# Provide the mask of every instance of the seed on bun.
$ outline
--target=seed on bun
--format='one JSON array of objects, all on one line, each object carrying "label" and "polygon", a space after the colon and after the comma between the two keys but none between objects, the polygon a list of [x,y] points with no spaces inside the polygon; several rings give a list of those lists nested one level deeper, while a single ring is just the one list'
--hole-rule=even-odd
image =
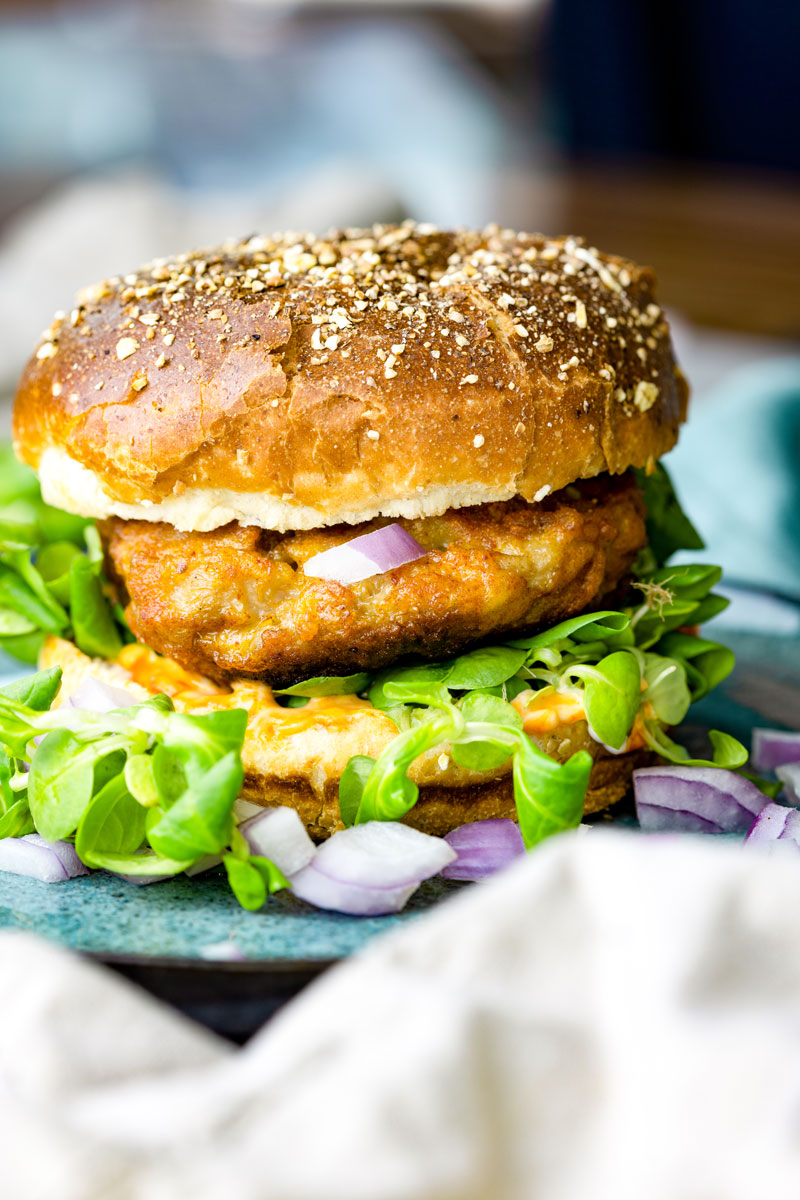
[{"label": "seed on bun", "polygon": [[447,232],[407,224],[327,237],[264,237],[165,260],[86,290],[71,313],[55,320],[27,367],[16,400],[14,430],[18,454],[38,470],[46,500],[82,515],[165,522],[182,531],[208,531],[234,521],[280,532],[389,517],[422,518],[457,508],[520,497],[533,503],[577,480],[650,463],[674,446],[688,393],[673,358],[667,323],[655,299],[653,272],[589,247],[578,237],[552,239],[502,230]]}]

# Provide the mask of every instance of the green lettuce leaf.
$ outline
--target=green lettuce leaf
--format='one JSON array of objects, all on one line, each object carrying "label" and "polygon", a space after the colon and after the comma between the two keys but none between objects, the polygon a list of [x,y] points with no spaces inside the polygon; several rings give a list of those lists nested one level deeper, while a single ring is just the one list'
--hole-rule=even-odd
[{"label": "green lettuce leaf", "polygon": [[232,751],[197,777],[168,809],[162,812],[155,808],[148,808],[147,831],[149,843],[156,852],[171,858],[196,860],[206,855],[220,854],[231,839],[233,823],[233,805],[240,792],[243,781],[241,758]]},{"label": "green lettuce leaf", "polygon": [[[195,715],[176,713],[168,697],[155,696],[142,703],[105,713],[87,712],[67,706],[54,710],[50,706],[60,684],[60,670],[45,671],[0,690],[0,742],[7,754],[0,754],[0,836],[19,836],[34,829],[50,841],[74,837],[77,854],[86,865],[138,876],[175,874],[210,854],[234,854],[246,861],[246,869],[233,868],[237,893],[252,903],[254,892],[265,895],[286,883],[277,868],[263,859],[248,857],[247,845],[235,829],[234,804],[243,783],[241,748],[248,714],[243,710],[223,710]],[[27,774],[17,768],[18,759],[30,764]],[[243,884],[245,875],[251,881],[249,892]]]},{"label": "green lettuce leaf", "polygon": [[682,663],[673,658],[647,652],[644,657],[645,662],[644,679],[647,684],[646,694],[643,699],[651,705],[659,721],[671,726],[677,725],[684,719],[692,700],[688,684],[686,671]]},{"label": "green lettuce leaf", "polygon": [[593,666],[578,664],[567,669],[568,679],[580,679],[584,687],[583,701],[589,727],[598,740],[616,751],[622,748],[632,728],[641,700],[641,669],[637,656],[623,649],[605,657]]},{"label": "green lettuce leaf", "polygon": [[75,847],[79,857],[86,865],[96,866],[103,856],[109,854],[128,856],[136,852],[142,844],[145,833],[145,810],[128,791],[124,776],[117,774],[95,793],[78,823],[75,841]]},{"label": "green lettuce leaf", "polygon": [[488,688],[501,685],[515,676],[525,662],[526,656],[525,650],[508,646],[490,646],[474,650],[453,660],[442,680],[450,690],[465,691]]},{"label": "green lettuce leaf", "polygon": [[650,474],[642,469],[635,469],[634,474],[643,493],[646,510],[646,528],[649,548],[657,563],[661,565],[674,553],[680,549],[701,550],[705,547],[703,540],[681,507],[666,468],[659,462]]},{"label": "green lettuce leaf", "polygon": [[321,697],[333,695],[357,694],[366,688],[370,680],[370,673],[363,672],[341,677],[326,676],[311,678],[284,689],[274,689],[275,695],[297,696],[307,698]]},{"label": "green lettuce leaf", "polygon": [[[671,631],[659,640],[658,650],[670,658],[679,660],[685,667],[692,702],[700,700],[729,675],[735,664],[735,655],[728,647],[698,636]],[[667,725],[678,722],[666,721]]]},{"label": "green lettuce leaf", "polygon": [[606,610],[582,614],[561,622],[554,626],[530,637],[510,640],[510,645],[523,648],[529,651],[537,651],[563,639],[579,642],[597,642],[604,643],[625,633],[631,624],[631,618],[626,612]]},{"label": "green lettuce leaf", "polygon": [[366,782],[375,764],[375,759],[368,756],[356,755],[349,759],[342,773],[339,783],[339,806],[341,818],[346,827],[352,826],[355,822],[359,807],[361,803]]},{"label": "green lettuce leaf", "polygon": [[520,740],[513,767],[515,799],[520,829],[527,850],[553,834],[577,827],[580,823],[593,760],[587,751],[579,751],[563,764],[555,762],[536,748],[524,735]]},{"label": "green lettuce leaf", "polygon": [[644,722],[643,733],[647,744],[666,760],[677,765],[706,767],[711,766],[734,770],[744,765],[748,758],[748,751],[738,740],[723,732],[714,730],[709,732],[709,739],[712,745],[712,755],[711,759],[692,758],[687,750],[675,742],[654,722]]},{"label": "green lettuce leaf", "polygon": [[17,462],[9,444],[0,447],[0,648],[27,663],[35,664],[46,634],[57,634],[73,638],[80,649],[91,655],[114,658],[130,635],[123,618],[119,620],[109,600],[107,584],[102,575],[102,551],[96,529],[91,522],[54,509],[42,501],[34,473]]}]

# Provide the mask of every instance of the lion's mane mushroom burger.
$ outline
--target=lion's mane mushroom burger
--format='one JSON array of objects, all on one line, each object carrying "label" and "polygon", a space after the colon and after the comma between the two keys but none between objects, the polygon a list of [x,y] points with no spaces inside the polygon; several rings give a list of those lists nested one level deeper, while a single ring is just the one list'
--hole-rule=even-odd
[{"label": "lion's mane mushroom burger", "polygon": [[145,693],[166,692],[180,711],[247,708],[244,795],[262,805],[292,805],[317,839],[353,821],[397,818],[437,835],[483,817],[515,817],[529,842],[623,797],[633,768],[654,754],[685,756],[665,732],[725,672],[706,670],[694,627],[724,603],[710,593],[716,570],[663,566],[675,547],[699,544],[658,461],[675,443],[688,400],[650,270],[592,248],[578,237],[550,238],[497,229],[449,232],[406,223],[330,235],[261,237],[164,260],[87,289],[45,335],[23,376],[14,410],[15,450],[37,472],[46,502],[99,523],[108,591],[132,636],[102,664],[85,637],[48,637],[39,665],[61,664],[68,693],[89,673]]}]

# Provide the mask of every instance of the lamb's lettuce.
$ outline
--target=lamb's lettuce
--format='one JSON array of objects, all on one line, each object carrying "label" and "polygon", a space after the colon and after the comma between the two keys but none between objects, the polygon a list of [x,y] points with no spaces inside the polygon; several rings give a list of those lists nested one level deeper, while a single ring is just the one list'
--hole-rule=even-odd
[{"label": "lamb's lettuce", "polygon": [[700,535],[682,509],[675,492],[669,475],[663,464],[658,463],[650,473],[642,469],[635,470],[634,474],[642,490],[646,509],[646,526],[649,551],[656,565],[663,565],[673,553],[681,549],[702,550],[705,545]]},{"label": "lamb's lettuce", "polygon": [[704,767],[713,766],[734,770],[744,765],[749,757],[747,751],[738,740],[723,732],[714,730],[709,732],[709,739],[712,745],[712,755],[711,759],[693,758],[684,748],[673,741],[657,723],[650,721],[645,721],[643,731],[643,735],[650,748],[669,761],[678,765]]},{"label": "lamb's lettuce", "polygon": [[642,682],[640,663],[635,655],[624,649],[605,656],[595,665],[577,664],[567,667],[563,677],[569,681],[577,680],[583,683],[583,704],[588,724],[597,739],[615,751],[621,750],[631,730],[640,705]]},{"label": "lamb's lettuce", "polygon": [[694,564],[649,570],[635,582],[640,600],[622,609],[581,614],[528,637],[511,639],[507,644],[481,648],[447,661],[398,665],[375,673],[364,691],[372,703],[396,720],[400,733],[375,761],[360,755],[350,760],[340,780],[340,807],[345,824],[375,819],[401,819],[417,802],[418,788],[408,776],[409,767],[423,754],[445,745],[455,764],[476,771],[492,771],[511,759],[518,818],[527,844],[531,845],[549,832],[578,823],[592,759],[578,754],[562,765],[542,754],[522,731],[522,717],[508,702],[527,688],[546,688],[581,699],[591,735],[615,751],[623,750],[637,725],[641,740],[670,762],[738,768],[746,759],[746,751],[737,740],[715,731],[711,736],[713,752],[711,759],[691,759],[688,752],[665,734],[664,727],[680,724],[690,705],[728,675],[735,660],[729,648],[684,631],[722,609],[728,602],[712,590],[722,574],[717,566]]},{"label": "lamb's lettuce", "polygon": [[382,686],[385,700],[421,706],[427,713],[420,723],[400,733],[373,763],[365,758],[343,775],[343,816],[356,824],[373,820],[399,820],[415,805],[420,791],[409,777],[407,772],[417,757],[446,743],[455,763],[476,771],[492,770],[512,758],[515,798],[523,840],[529,848],[553,832],[579,824],[593,758],[585,751],[576,752],[565,764],[554,761],[537,748],[523,732],[521,716],[510,704],[491,694],[473,690],[454,703],[449,682],[420,681],[418,685],[405,678],[396,683],[385,681]]},{"label": "lamb's lettuce", "polygon": [[234,893],[247,908],[287,883],[274,865],[252,854],[235,825],[234,804],[243,783],[241,751],[247,719],[246,710],[230,709],[195,715],[174,712],[170,699],[163,695],[107,713],[87,712],[67,706],[52,709],[61,674],[57,667],[0,689],[0,806],[0,836],[17,836],[34,830],[50,841],[74,838],[77,854],[86,865],[132,875],[174,875],[209,855],[222,856]]},{"label": "lamb's lettuce", "polygon": [[345,676],[326,676],[312,678],[282,689],[275,689],[275,695],[309,698],[337,695],[356,694],[364,690],[370,680],[370,674],[363,672]]},{"label": "lamb's lettuce", "polygon": [[[663,653],[683,666],[692,702],[700,700],[729,675],[735,664],[735,657],[732,650],[728,647],[693,634],[672,631],[660,639],[659,648]],[[664,718],[667,724],[678,723]]]},{"label": "lamb's lettuce", "polygon": [[684,719],[692,701],[685,665],[673,657],[667,657],[649,652],[644,655],[644,679],[647,702],[658,721],[669,726],[676,726]]},{"label": "lamb's lettuce", "polygon": [[35,664],[45,637],[51,633],[72,639],[85,654],[114,658],[130,635],[119,609],[112,604],[108,584],[103,575],[102,550],[93,522],[57,510],[43,502],[35,474],[16,460],[11,446],[0,444],[0,649],[25,662]]}]

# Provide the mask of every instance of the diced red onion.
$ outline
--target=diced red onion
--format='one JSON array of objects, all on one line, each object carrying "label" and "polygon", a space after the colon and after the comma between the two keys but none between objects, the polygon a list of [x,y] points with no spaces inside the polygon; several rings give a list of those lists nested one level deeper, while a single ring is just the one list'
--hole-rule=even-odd
[{"label": "diced red onion", "polygon": [[665,766],[635,770],[633,774],[637,816],[641,828],[648,832],[744,833],[750,829],[754,819],[768,802],[767,798],[752,782],[733,772],[721,768],[701,767]]},{"label": "diced red onion", "polygon": [[131,706],[137,702],[132,693],[123,688],[113,686],[92,676],[86,676],[75,691],[70,696],[66,702],[69,706],[91,712],[104,713]]},{"label": "diced red onion", "polygon": [[[246,801],[236,800],[234,808],[235,814],[245,820],[240,820],[239,829],[248,843],[251,853],[269,858],[287,876],[299,871],[309,863],[316,853],[316,849],[296,811],[285,806],[267,809]],[[186,869],[185,874],[192,877],[218,866],[223,860],[220,855],[209,855]]]},{"label": "diced red onion", "polygon": [[800,852],[800,813],[795,809],[786,807],[773,803],[767,803],[762,809],[745,840],[746,844],[773,848],[775,843],[790,846]]},{"label": "diced red onion", "polygon": [[284,806],[270,809],[262,809],[260,814],[244,822],[239,828],[250,848],[251,853],[268,858],[287,876],[293,875],[308,865],[316,854],[316,848],[296,810]]},{"label": "diced red onion", "polygon": [[88,870],[78,857],[72,844],[64,841],[48,842],[38,834],[32,833],[19,838],[0,839],[0,870],[37,879],[47,883],[63,882],[71,878],[89,874]]},{"label": "diced red onion", "polygon": [[800,762],[800,733],[760,728],[755,728],[752,734],[752,748],[751,761],[755,771],[771,771],[785,764]]},{"label": "diced red onion", "polygon": [[402,823],[391,821],[372,821],[337,832],[319,847],[314,863],[321,872],[331,877],[366,886],[389,888],[413,882],[419,883],[437,873],[457,856],[442,838],[430,836]]},{"label": "diced red onion", "polygon": [[787,796],[792,804],[800,806],[800,762],[796,762],[778,766],[775,769],[775,773],[778,779],[783,783]]},{"label": "diced red onion", "polygon": [[354,915],[380,915],[400,910],[422,881],[436,874],[456,858],[456,853],[443,839],[435,838],[396,822],[371,822],[337,832],[320,847],[313,861],[290,879],[296,895],[319,907]]},{"label": "diced red onion", "polygon": [[70,842],[63,840],[48,842],[37,833],[32,833],[24,836],[23,840],[35,845],[49,848],[55,854],[70,877],[82,876],[90,873],[88,868],[83,864],[79,858],[74,845]]},{"label": "diced red onion", "polygon": [[442,870],[443,877],[456,880],[480,880],[505,867],[525,852],[523,840],[517,823],[510,819],[485,819],[462,825],[445,836],[445,841],[457,852],[457,858]]},{"label": "diced red onion", "polygon": [[244,799],[240,797],[235,800],[233,808],[235,820],[240,824],[252,817],[260,815],[265,811],[263,806]]},{"label": "diced red onion", "polygon": [[425,556],[427,552],[400,524],[394,523],[317,554],[306,562],[303,569],[305,575],[346,584],[354,583],[389,571]]},{"label": "diced red onion", "polygon": [[291,879],[292,889],[296,895],[316,907],[356,916],[380,916],[400,911],[419,885],[414,883],[394,888],[374,888],[334,880],[318,871],[313,863],[298,873]]}]

